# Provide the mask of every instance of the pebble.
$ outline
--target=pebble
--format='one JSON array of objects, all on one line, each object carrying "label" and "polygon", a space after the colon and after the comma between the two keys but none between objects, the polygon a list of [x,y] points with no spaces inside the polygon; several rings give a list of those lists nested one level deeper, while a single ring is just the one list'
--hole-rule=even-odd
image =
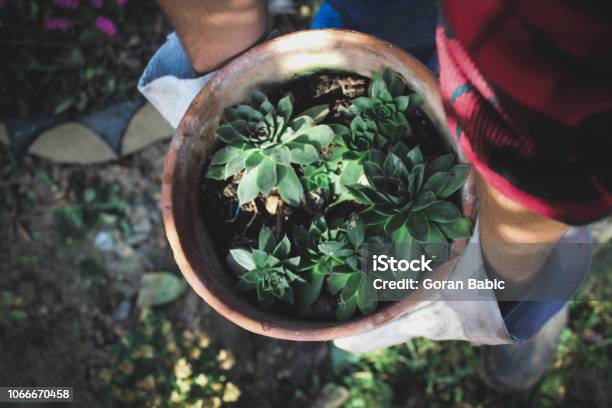
[{"label": "pebble", "polygon": [[114,245],[114,240],[111,233],[107,231],[100,231],[95,237],[94,241],[94,245],[99,249],[105,251],[109,251],[113,249]]},{"label": "pebble", "polygon": [[314,402],[310,406],[310,408],[338,408],[344,405],[347,400],[349,396],[349,391],[344,387],[332,383],[328,383],[323,386]]},{"label": "pebble", "polygon": [[113,312],[113,318],[120,321],[123,320],[127,319],[130,313],[132,306],[131,302],[127,300],[123,300],[119,305]]},{"label": "pebble", "polygon": [[127,242],[132,245],[138,244],[146,240],[149,236],[153,228],[150,217],[150,211],[145,207],[141,205],[134,208],[130,215],[129,214],[130,223],[132,226],[132,232],[131,236],[127,238]]}]

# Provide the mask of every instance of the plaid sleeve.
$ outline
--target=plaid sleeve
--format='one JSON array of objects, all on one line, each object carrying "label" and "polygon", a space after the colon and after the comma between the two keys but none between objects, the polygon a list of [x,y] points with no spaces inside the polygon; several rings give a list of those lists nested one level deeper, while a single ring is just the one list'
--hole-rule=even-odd
[{"label": "plaid sleeve", "polygon": [[436,38],[440,62],[441,90],[449,125],[464,153],[487,181],[504,194],[539,214],[571,224],[586,224],[612,212],[612,15],[605,2],[557,0],[441,0],[445,22],[443,27],[438,28]]}]

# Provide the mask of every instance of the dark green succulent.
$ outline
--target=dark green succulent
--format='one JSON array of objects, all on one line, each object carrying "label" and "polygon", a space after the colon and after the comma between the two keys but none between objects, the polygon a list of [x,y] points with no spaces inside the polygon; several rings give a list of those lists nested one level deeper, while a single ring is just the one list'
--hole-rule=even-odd
[{"label": "dark green succulent", "polygon": [[330,227],[323,216],[316,217],[307,229],[299,225],[294,225],[292,233],[293,241],[297,250],[301,256],[300,272],[306,282],[302,286],[301,295],[301,299],[304,304],[309,305],[313,304],[319,297],[326,276],[330,275],[333,268],[337,263],[335,259],[320,252],[318,248],[319,244],[336,238],[339,229]]},{"label": "dark green succulent", "polygon": [[333,125],[334,132],[337,136],[336,143],[338,144],[344,160],[362,160],[369,149],[373,148],[382,149],[387,143],[387,139],[379,132],[375,121],[368,119],[364,119],[360,116],[355,116],[351,122],[350,129],[342,125]]},{"label": "dark green succulent", "polygon": [[[408,89],[399,75],[387,69],[382,73],[373,73],[367,97],[358,97],[353,100],[349,110],[352,115],[362,117],[370,130],[374,126],[367,121],[373,122],[379,134],[392,143],[403,137],[408,137],[412,134],[409,122],[406,118],[406,113],[413,111],[422,104],[423,100],[417,93],[407,94]],[[375,147],[382,148],[378,142]]]},{"label": "dark green succulent", "polygon": [[240,276],[239,287],[244,290],[256,290],[258,302],[266,308],[272,305],[276,299],[292,304],[294,300],[292,285],[304,281],[297,273],[297,269],[300,263],[300,256],[290,256],[291,250],[291,244],[286,235],[278,242],[269,228],[264,226],[260,231],[257,249],[246,250],[242,249],[234,249],[230,250],[231,257],[247,271]]},{"label": "dark green succulent", "polygon": [[410,150],[403,143],[397,142],[387,155],[377,150],[370,151],[364,162],[364,171],[370,186],[358,185],[347,186],[356,199],[370,206],[361,215],[366,225],[384,233],[396,243],[411,239],[421,242],[436,243],[445,243],[449,240],[467,237],[471,230],[471,222],[462,216],[458,208],[452,202],[445,200],[464,185],[470,166],[455,164],[455,155],[449,154],[440,156],[426,165],[419,146]]},{"label": "dark green succulent", "polygon": [[353,215],[348,218],[346,225],[340,225],[337,229],[333,231],[327,239],[320,241],[317,247],[320,252],[325,255],[336,259],[343,264],[347,264],[352,269],[359,269],[359,261],[361,254],[360,250],[365,238],[365,231],[363,223],[357,216]]},{"label": "dark green succulent", "polygon": [[377,306],[376,297],[371,288],[371,280],[366,273],[360,270],[359,263],[364,253],[362,246],[365,239],[365,229],[363,223],[357,216],[352,215],[344,225],[339,219],[329,227],[324,218],[320,217],[313,222],[307,232],[303,227],[296,226],[294,233],[294,241],[302,254],[302,262],[300,270],[305,278],[306,282],[302,287],[302,301],[307,305],[314,303],[319,297],[326,278],[331,295],[338,295],[339,299],[336,316],[340,321],[352,316],[358,307],[365,314],[373,312]]},{"label": "dark green succulent", "polygon": [[[343,125],[332,125],[336,137],[336,142],[344,160],[361,163],[370,149],[376,149],[385,152],[398,141],[404,141],[414,145],[411,128],[406,116],[422,104],[423,100],[417,93],[408,93],[408,89],[400,76],[387,69],[382,73],[373,73],[373,78],[368,93],[369,97],[359,97],[354,99],[349,109],[340,109],[351,118],[350,128]],[[347,184],[342,182],[345,178],[341,176],[340,181],[341,187]],[[363,171],[358,176],[362,175]]]},{"label": "dark green succulent", "polygon": [[334,258],[339,263],[333,269],[327,280],[330,292],[334,295],[338,295],[339,299],[336,311],[336,319],[343,320],[350,318],[358,308],[364,314],[371,314],[377,307],[377,297],[372,284],[373,277],[359,268],[359,260],[366,255],[362,246],[365,239],[365,227],[360,218],[353,216],[349,220],[344,229],[335,239],[319,244],[319,250],[326,255]]},{"label": "dark green succulent", "polygon": [[329,202],[334,192],[334,185],[338,177],[337,170],[337,164],[328,162],[325,161],[309,165],[303,167],[303,172],[302,181],[306,188],[306,191],[320,194],[322,199],[326,202]]},{"label": "dark green succulent", "polygon": [[283,200],[292,206],[297,206],[304,195],[303,188],[292,165],[308,165],[319,161],[319,151],[330,143],[334,137],[334,133],[328,125],[316,125],[329,113],[326,105],[316,106],[293,118],[293,99],[289,94],[281,99],[275,107],[262,92],[256,92],[252,95],[250,104],[243,104],[225,111],[225,123],[216,129],[216,137],[228,145],[217,151],[211,160],[207,178],[226,179],[244,171],[237,190],[239,201],[241,205],[254,199],[259,194],[268,195],[275,186]]}]

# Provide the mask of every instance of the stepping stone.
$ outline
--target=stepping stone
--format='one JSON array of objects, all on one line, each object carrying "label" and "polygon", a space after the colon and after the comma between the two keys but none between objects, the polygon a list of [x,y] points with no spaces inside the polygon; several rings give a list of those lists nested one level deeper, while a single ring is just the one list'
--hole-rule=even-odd
[{"label": "stepping stone", "polygon": [[66,116],[62,117],[49,116],[10,120],[0,124],[0,144],[6,145],[14,157],[19,158],[26,154],[33,154],[57,163],[80,164],[95,164],[114,160],[141,150],[157,142],[168,139],[172,136],[174,130],[152,105],[137,99],[118,102],[100,110],[83,115],[71,121]]},{"label": "stepping stone", "polygon": [[117,159],[118,157],[106,143],[93,131],[89,128],[81,124],[74,122],[69,122],[57,126],[43,132],[32,144],[28,150],[28,153],[56,162],[75,164],[95,164]]},{"label": "stepping stone", "polygon": [[27,118],[8,119],[2,123],[5,127],[9,141],[8,146],[12,155],[17,158],[22,157],[27,151],[32,142],[44,131],[58,125],[59,123],[66,122],[60,117],[35,115]]},{"label": "stepping stone", "polygon": [[142,108],[143,102],[139,99],[133,100],[124,100],[113,103],[106,107],[83,115],[75,120],[84,125],[95,132],[99,137],[103,139],[114,152],[119,155],[122,139],[129,122],[134,115]]},{"label": "stepping stone", "polygon": [[170,138],[174,130],[169,124],[157,111],[151,104],[147,103],[132,117],[124,134],[121,149],[121,156],[131,154],[148,146],[156,142]]}]

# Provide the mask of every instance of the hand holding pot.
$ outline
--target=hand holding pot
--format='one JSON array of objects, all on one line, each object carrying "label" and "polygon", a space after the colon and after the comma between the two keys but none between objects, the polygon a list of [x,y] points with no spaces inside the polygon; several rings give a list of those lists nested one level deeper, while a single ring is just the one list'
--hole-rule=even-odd
[{"label": "hand holding pot", "polygon": [[[267,336],[295,340],[330,340],[346,337],[381,326],[412,309],[421,306],[420,299],[410,299],[393,303],[372,313],[351,320],[335,321],[316,321],[278,313],[272,313],[253,308],[237,290],[225,263],[217,257],[213,239],[206,230],[202,218],[214,215],[202,214],[197,193],[201,190],[201,170],[219,146],[214,134],[224,109],[246,100],[254,91],[273,83],[285,83],[297,75],[318,70],[348,71],[365,77],[387,68],[401,75],[407,86],[419,93],[423,100],[422,109],[439,133],[441,144],[454,151],[454,143],[446,126],[436,78],[418,61],[403,51],[368,35],[340,30],[312,30],[282,36],[253,48],[218,71],[193,101],[178,127],[166,157],[162,201],[166,231],[178,265],[192,288],[219,313],[244,328]],[[463,215],[471,217],[471,206],[465,193],[462,198]]]},{"label": "hand holding pot", "polygon": [[208,81],[214,76],[215,71],[256,43],[264,37],[266,29],[266,2],[259,0],[238,0],[230,2],[205,2],[192,0],[179,2],[167,0],[161,0],[161,7],[171,20],[180,38],[174,33],[169,35],[166,42],[155,54],[145,69],[138,83],[138,89],[175,129],[194,98]]}]

